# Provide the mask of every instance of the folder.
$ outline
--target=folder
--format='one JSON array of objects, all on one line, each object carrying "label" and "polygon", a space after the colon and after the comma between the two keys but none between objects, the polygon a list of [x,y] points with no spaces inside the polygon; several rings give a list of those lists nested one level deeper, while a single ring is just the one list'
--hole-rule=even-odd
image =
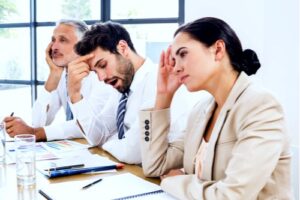
[{"label": "folder", "polygon": [[64,176],[68,176],[78,174],[84,173],[93,172],[112,170],[123,168],[123,164],[119,164],[115,162],[108,159],[108,158],[98,155],[94,155],[84,151],[79,154],[57,160],[45,161],[37,163],[37,170],[47,177],[52,178]]},{"label": "folder", "polygon": [[93,167],[72,168],[68,169],[52,170],[47,171],[44,173],[47,177],[52,178],[64,176],[77,175],[75,174],[89,173],[94,172],[111,170],[116,169],[122,169],[124,166],[124,164],[123,164],[117,163],[119,164],[103,166]]}]

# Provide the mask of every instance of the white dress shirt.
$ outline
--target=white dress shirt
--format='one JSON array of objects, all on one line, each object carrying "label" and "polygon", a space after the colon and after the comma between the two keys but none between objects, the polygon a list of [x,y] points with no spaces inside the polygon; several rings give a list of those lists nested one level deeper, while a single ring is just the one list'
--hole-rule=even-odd
[{"label": "white dress shirt", "polygon": [[[90,110],[82,105],[72,105],[75,114],[86,135],[85,136],[92,145],[102,145],[102,148],[107,151],[119,160],[126,163],[135,164],[141,163],[140,143],[139,141],[141,136],[139,125],[138,114],[141,109],[153,107],[155,102],[156,96],[157,80],[158,66],[154,64],[147,58],[144,63],[137,71],[134,76],[134,78],[130,87],[130,91],[126,107],[126,112],[124,120],[125,134],[124,132],[125,138],[120,140],[118,137],[116,118],[119,101],[121,97],[121,93],[117,93],[111,96],[109,102],[101,112],[91,112]],[[188,105],[187,101],[188,95],[185,89],[181,87],[180,91],[176,93],[171,106],[172,112],[172,120],[173,124],[171,129],[184,129],[185,125],[185,121],[179,120],[179,116],[188,113],[192,105]],[[170,138],[177,137],[171,131]],[[85,111],[82,113],[78,113],[78,111]]]},{"label": "white dress shirt", "polygon": [[[60,123],[52,124],[55,116],[61,107],[66,111],[67,99],[70,105],[71,104],[67,96],[66,79],[66,70],[64,70],[62,74],[58,85],[56,89],[51,92],[49,92],[43,87],[39,97],[36,101],[33,106],[32,115],[32,123],[33,127],[44,127],[44,128],[48,142],[50,140],[65,139],[78,138],[82,137],[81,131],[77,124],[75,119],[68,121],[63,121]],[[96,104],[100,107],[99,109],[103,108],[104,105],[108,98],[111,91],[114,91],[103,83],[98,81],[97,77],[94,73],[90,73],[87,77],[82,80],[82,84],[81,93],[83,97],[85,104],[90,104],[89,97],[93,92],[95,90],[102,94],[102,99],[101,103]]]}]

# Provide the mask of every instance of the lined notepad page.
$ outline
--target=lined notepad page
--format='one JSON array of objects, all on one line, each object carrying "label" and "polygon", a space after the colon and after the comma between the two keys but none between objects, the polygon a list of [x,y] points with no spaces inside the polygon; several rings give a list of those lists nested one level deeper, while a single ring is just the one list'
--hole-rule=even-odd
[{"label": "lined notepad page", "polygon": [[45,193],[53,199],[57,200],[70,199],[106,199],[104,200],[113,199],[165,199],[174,199],[173,197],[164,192],[154,192],[161,190],[160,186],[147,181],[129,173],[123,173],[125,174],[111,175],[113,176],[104,177],[102,181],[94,185],[87,189],[83,190],[81,188],[85,185],[94,181],[99,177],[85,181],[77,181],[67,182],[63,183],[51,184],[44,188],[41,188]]}]

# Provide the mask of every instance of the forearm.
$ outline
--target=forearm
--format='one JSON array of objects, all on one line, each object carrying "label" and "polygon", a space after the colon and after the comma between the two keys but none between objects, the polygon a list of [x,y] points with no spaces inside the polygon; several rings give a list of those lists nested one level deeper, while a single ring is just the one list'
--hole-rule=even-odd
[{"label": "forearm", "polygon": [[170,108],[170,107],[174,94],[157,94],[156,99],[154,110],[160,110],[168,108]]},{"label": "forearm", "polygon": [[43,127],[52,123],[56,115],[56,114],[61,107],[61,103],[58,91],[52,91],[50,94],[49,92],[45,90],[41,90],[38,98],[34,104],[32,110],[32,123],[33,127]]},{"label": "forearm", "polygon": [[62,71],[58,72],[51,72],[49,75],[44,87],[45,87],[45,89],[49,92],[50,92],[56,89],[60,80],[62,72]]},{"label": "forearm", "polygon": [[168,172],[170,169],[181,168],[183,163],[183,143],[181,138],[171,144],[168,143],[168,136],[170,125],[170,114],[168,108],[167,110],[151,111],[141,111],[140,114],[141,139],[141,148],[143,168],[145,175],[153,177],[162,175]]}]

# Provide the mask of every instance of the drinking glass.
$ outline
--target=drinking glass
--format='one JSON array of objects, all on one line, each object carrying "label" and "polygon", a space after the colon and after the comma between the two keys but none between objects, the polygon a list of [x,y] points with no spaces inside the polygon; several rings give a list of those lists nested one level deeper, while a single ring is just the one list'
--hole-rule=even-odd
[{"label": "drinking glass", "polygon": [[17,183],[19,187],[28,188],[36,187],[35,186],[36,179],[36,175],[35,152],[35,135],[27,134],[21,134],[14,137],[15,141],[16,161],[16,165]]},{"label": "drinking glass", "polygon": [[0,122],[0,165],[4,165],[5,164],[5,160],[6,148],[5,149],[6,144],[5,131],[5,126],[4,122]]}]

